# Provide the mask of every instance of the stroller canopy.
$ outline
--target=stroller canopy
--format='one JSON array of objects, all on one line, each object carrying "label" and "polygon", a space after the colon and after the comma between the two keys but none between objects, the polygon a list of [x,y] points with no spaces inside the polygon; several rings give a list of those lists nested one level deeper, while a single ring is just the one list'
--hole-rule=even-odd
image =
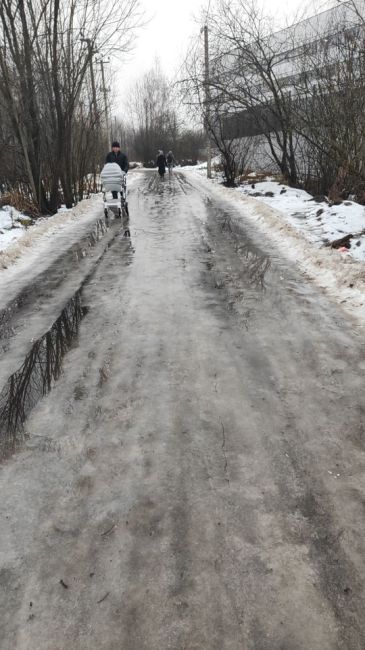
[{"label": "stroller canopy", "polygon": [[100,175],[103,187],[107,191],[120,191],[123,180],[125,173],[120,167],[117,163],[106,163],[101,171]]}]

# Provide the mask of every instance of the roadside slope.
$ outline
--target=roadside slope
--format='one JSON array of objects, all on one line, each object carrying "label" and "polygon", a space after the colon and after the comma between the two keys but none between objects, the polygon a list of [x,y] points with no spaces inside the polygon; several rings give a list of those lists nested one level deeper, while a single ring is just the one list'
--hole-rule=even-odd
[{"label": "roadside slope", "polygon": [[361,329],[365,329],[365,271],[364,264],[347,256],[341,256],[337,251],[326,247],[318,248],[297,229],[286,220],[281,212],[255,199],[233,189],[227,188],[206,179],[199,174],[183,170],[186,177],[201,191],[211,192],[218,197],[223,197],[238,209],[242,211],[242,215],[253,222],[264,233],[269,236],[285,257],[293,262],[310,278],[335,301],[354,319],[354,323]]}]

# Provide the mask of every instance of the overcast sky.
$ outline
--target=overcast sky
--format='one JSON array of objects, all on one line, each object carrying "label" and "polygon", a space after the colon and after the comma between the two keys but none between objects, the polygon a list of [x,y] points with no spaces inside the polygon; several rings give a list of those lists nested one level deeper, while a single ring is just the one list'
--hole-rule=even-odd
[{"label": "overcast sky", "polygon": [[150,68],[157,55],[160,59],[162,67],[167,73],[172,74],[184,54],[189,36],[199,31],[199,26],[194,20],[194,16],[198,18],[201,7],[206,6],[205,0],[141,0],[141,4],[145,9],[147,19],[150,18],[148,24],[139,31],[136,48],[129,64],[125,68],[125,74],[129,77],[133,77],[136,72],[144,72]]},{"label": "overcast sky", "polygon": [[[149,20],[147,25],[138,31],[135,50],[129,55],[129,61],[120,66],[117,77],[118,94],[124,109],[126,95],[136,79],[152,67],[154,60],[158,57],[163,71],[170,77],[175,76],[183,60],[190,38],[199,33],[200,24],[197,20],[201,14],[201,9],[206,9],[209,4],[209,0],[141,0],[141,6],[145,9],[146,15]],[[313,10],[309,13],[315,13],[315,7],[319,10],[326,7],[331,0],[262,0],[267,7],[270,14],[289,18],[297,10],[302,10],[304,5],[309,6],[313,5]],[[212,6],[215,0],[210,0]]]}]

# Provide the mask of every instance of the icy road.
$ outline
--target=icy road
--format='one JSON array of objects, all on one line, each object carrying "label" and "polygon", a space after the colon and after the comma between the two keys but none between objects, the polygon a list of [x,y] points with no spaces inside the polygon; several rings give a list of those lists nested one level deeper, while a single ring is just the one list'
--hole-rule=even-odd
[{"label": "icy road", "polygon": [[16,452],[0,464],[0,650],[359,650],[365,647],[365,513],[364,343],[353,324],[266,241],[228,201],[217,199],[205,184],[186,173],[160,183],[155,172],[138,172],[130,197],[130,240],[119,233],[81,293],[82,318],[77,339],[63,360],[63,372],[51,391],[38,402],[25,423],[25,439]]}]

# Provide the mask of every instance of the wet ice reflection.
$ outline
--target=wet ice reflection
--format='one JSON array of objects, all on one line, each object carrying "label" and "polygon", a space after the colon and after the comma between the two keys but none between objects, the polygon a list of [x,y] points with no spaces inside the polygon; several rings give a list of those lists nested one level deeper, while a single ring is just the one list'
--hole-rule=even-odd
[{"label": "wet ice reflection", "polygon": [[31,283],[11,302],[4,308],[0,310],[0,344],[3,351],[6,351],[7,347],[6,340],[14,336],[15,332],[22,327],[22,322],[14,323],[14,318],[18,316],[22,311],[30,307],[34,310],[38,300],[41,302],[47,301],[51,291],[53,294],[65,280],[66,273],[71,274],[72,270],[79,268],[80,263],[91,254],[94,248],[106,233],[110,226],[104,219],[98,219],[95,223],[93,229],[77,242],[69,248],[52,263],[48,267],[45,273],[39,275],[34,283],[34,277]]},{"label": "wet ice reflection", "polygon": [[70,348],[78,334],[80,321],[86,312],[81,303],[81,295],[79,290],[71,300],[48,332],[40,339],[36,341],[19,370],[10,376],[0,395],[0,453],[5,454],[13,449],[22,436],[23,424],[26,418],[39,399],[50,391],[53,382],[60,376],[63,357]]},{"label": "wet ice reflection", "polygon": [[265,289],[265,281],[266,275],[271,266],[271,262],[269,258],[261,253],[257,249],[253,249],[249,246],[242,245],[237,247],[236,251],[244,261],[244,269],[248,282],[252,287],[257,288]]},{"label": "wet ice reflection", "polygon": [[[206,225],[206,229],[208,233],[212,234],[215,239],[219,238],[220,245],[224,246],[226,241],[228,246],[234,248],[239,260],[239,267],[236,267],[234,275],[239,277],[243,285],[249,285],[250,288],[264,290],[266,287],[266,277],[271,265],[271,258],[257,246],[254,243],[247,235],[241,223],[234,218],[234,214],[231,214],[227,211],[213,206],[210,202],[206,202],[205,207],[209,217]],[[229,251],[227,251],[227,260],[232,259]]]}]

